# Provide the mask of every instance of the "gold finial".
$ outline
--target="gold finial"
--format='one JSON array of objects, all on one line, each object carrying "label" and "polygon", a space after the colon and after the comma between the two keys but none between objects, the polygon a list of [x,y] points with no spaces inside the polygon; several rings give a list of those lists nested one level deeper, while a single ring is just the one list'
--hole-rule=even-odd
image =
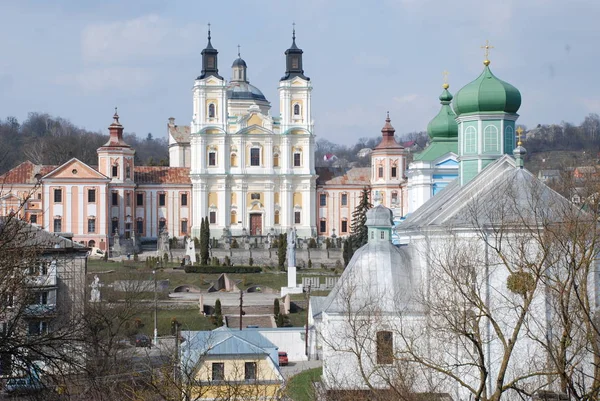
[{"label": "gold finial", "polygon": [[482,49],[486,49],[485,50],[484,56],[485,55],[484,65],[487,66],[490,64],[489,55],[489,50],[494,48],[494,46],[492,46],[489,44],[489,40],[486,40],[486,42],[485,46],[481,46]]},{"label": "gold finial", "polygon": [[522,144],[521,138],[524,131],[522,127],[520,126],[516,129],[518,141],[517,144],[519,146],[523,145]]},{"label": "gold finial", "polygon": [[442,73],[444,81],[443,87],[444,89],[448,89],[449,88],[448,79],[449,72],[445,70]]}]

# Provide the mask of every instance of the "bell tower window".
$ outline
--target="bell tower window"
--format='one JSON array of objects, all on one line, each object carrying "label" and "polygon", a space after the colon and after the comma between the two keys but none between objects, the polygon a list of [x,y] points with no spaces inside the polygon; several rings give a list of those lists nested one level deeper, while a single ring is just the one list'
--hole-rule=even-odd
[{"label": "bell tower window", "polygon": [[292,57],[291,62],[291,68],[294,69],[298,69],[299,67],[299,59],[296,55],[296,57]]},{"label": "bell tower window", "polygon": [[212,56],[208,56],[207,59],[207,68],[215,68],[215,58]]},{"label": "bell tower window", "polygon": [[300,105],[298,104],[294,104],[293,108],[293,112],[294,116],[300,116]]},{"label": "bell tower window", "polygon": [[208,117],[211,118],[215,118],[215,105],[212,103],[210,103],[208,109]]}]

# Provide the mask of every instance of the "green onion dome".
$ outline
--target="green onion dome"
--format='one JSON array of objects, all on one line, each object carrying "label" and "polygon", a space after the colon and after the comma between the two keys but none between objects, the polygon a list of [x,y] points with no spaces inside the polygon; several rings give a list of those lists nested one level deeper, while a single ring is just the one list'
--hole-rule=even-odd
[{"label": "green onion dome", "polygon": [[453,105],[454,110],[458,116],[465,114],[486,113],[516,113],[521,105],[521,94],[514,86],[497,78],[491,71],[489,67],[489,60],[484,60],[485,68],[479,77],[459,90],[454,98]]},{"label": "green onion dome", "polygon": [[457,138],[458,134],[458,126],[456,120],[455,122],[456,115],[450,106],[450,102],[452,101],[453,97],[448,90],[449,86],[446,82],[443,86],[444,89],[439,98],[442,106],[439,112],[429,123],[427,127],[427,133],[432,140],[440,139]]}]

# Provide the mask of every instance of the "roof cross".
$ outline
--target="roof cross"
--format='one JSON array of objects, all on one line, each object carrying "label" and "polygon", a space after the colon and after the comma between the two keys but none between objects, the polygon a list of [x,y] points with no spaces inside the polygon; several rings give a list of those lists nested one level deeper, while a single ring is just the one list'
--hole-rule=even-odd
[{"label": "roof cross", "polygon": [[442,73],[443,78],[444,82],[443,87],[444,89],[448,89],[449,85],[448,82],[448,78],[449,72],[445,70]]},{"label": "roof cross", "polygon": [[211,37],[211,25],[212,24],[208,23],[208,38],[210,41]]},{"label": "roof cross", "polygon": [[239,44],[237,45],[238,51],[238,58],[240,58],[241,57],[240,52],[240,45]]},{"label": "roof cross", "polygon": [[489,54],[489,50],[494,48],[494,46],[491,46],[488,39],[486,42],[484,46],[481,46],[481,49],[485,49],[485,54],[484,52],[485,57],[485,61],[487,61],[489,62],[488,58]]},{"label": "roof cross", "polygon": [[522,144],[521,138],[524,131],[522,127],[520,126],[516,129],[518,141],[517,145],[519,146],[523,145]]},{"label": "roof cross", "polygon": [[295,40],[295,25],[296,25],[294,21],[293,23],[293,40]]}]

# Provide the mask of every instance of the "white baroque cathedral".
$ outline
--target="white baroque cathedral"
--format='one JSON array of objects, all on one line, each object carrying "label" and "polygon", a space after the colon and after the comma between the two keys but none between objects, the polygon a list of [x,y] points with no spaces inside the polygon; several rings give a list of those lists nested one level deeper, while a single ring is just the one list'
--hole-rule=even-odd
[{"label": "white baroque cathedral", "polygon": [[301,237],[316,235],[316,178],[314,162],[314,139],[311,101],[312,83],[303,70],[303,52],[296,44],[294,31],[291,47],[286,50],[286,73],[279,81],[279,105],[281,114],[278,118],[271,115],[271,105],[261,91],[249,82],[247,64],[239,55],[231,67],[231,81],[226,81],[218,72],[218,52],[212,45],[209,30],[208,43],[202,54],[202,73],[196,79],[192,90],[193,104],[193,116],[190,127],[178,127],[171,118],[169,124],[169,145],[170,163],[172,167],[189,167],[192,186],[193,210],[192,236],[199,236],[201,218],[208,215],[212,236],[219,237],[223,234],[240,235],[265,235],[272,229],[282,233],[293,226]]}]

